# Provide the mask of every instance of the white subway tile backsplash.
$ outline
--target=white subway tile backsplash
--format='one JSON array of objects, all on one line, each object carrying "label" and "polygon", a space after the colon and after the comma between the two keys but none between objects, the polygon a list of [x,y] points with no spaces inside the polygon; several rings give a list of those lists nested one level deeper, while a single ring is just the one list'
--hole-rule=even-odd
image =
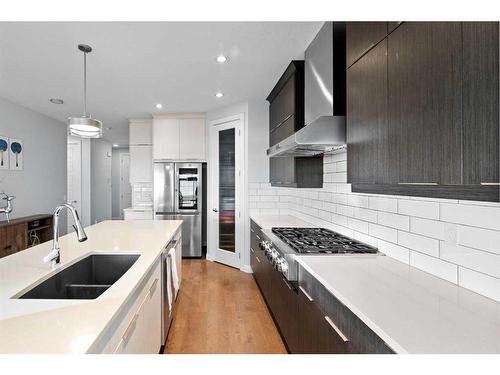
[{"label": "white subway tile backsplash", "polygon": [[458,266],[454,264],[446,262],[437,258],[416,252],[412,251],[410,253],[410,265],[437,276],[451,282],[456,284],[458,280],[457,274]]},{"label": "white subway tile backsplash", "polygon": [[358,241],[365,243],[371,246],[376,247],[377,245],[377,240],[374,238],[366,234],[360,232],[354,231],[353,235],[354,236],[352,237]]},{"label": "white subway tile backsplash", "polygon": [[273,196],[269,195],[262,195],[264,196],[260,196],[260,201],[263,202],[276,202],[280,201],[280,197],[276,195]]},{"label": "white subway tile backsplash", "polygon": [[435,202],[424,201],[410,200],[399,200],[398,207],[398,212],[405,215],[439,220],[439,203]]},{"label": "white subway tile backsplash", "polygon": [[354,230],[355,231],[361,232],[367,234],[368,234],[368,222],[363,221],[351,218],[349,218],[348,221],[348,227]]},{"label": "white subway tile backsplash", "polygon": [[500,255],[495,254],[458,245],[449,244],[441,242],[440,258],[459,265],[468,268],[500,278]]},{"label": "white subway tile backsplash", "polygon": [[339,172],[347,172],[347,161],[340,161],[336,163],[336,171]]},{"label": "white subway tile backsplash", "polygon": [[462,245],[495,253],[500,255],[500,232],[491,230],[473,227],[465,226],[458,226],[458,243]]},{"label": "white subway tile backsplash", "polygon": [[485,274],[461,267],[459,267],[459,285],[474,291],[497,301],[500,301],[500,279],[495,277],[490,276]]},{"label": "white subway tile backsplash", "polygon": [[377,223],[377,211],[372,210],[363,208],[355,207],[354,210],[354,217],[358,219],[375,223]]},{"label": "white subway tile backsplash", "polygon": [[480,206],[476,206],[461,204],[452,204],[440,203],[440,217],[441,221],[445,221],[455,223],[496,230],[500,230],[500,207]]},{"label": "white subway tile backsplash", "polygon": [[327,163],[329,164],[324,164],[324,172],[325,174],[332,173],[336,172],[336,163]]},{"label": "white subway tile backsplash", "polygon": [[357,195],[348,195],[347,201],[350,206],[360,207],[367,208],[369,207],[368,198],[367,196]]},{"label": "white subway tile backsplash", "polygon": [[342,205],[338,205],[337,208],[337,213],[340,215],[352,217],[354,217],[354,207],[350,206]]},{"label": "white subway tile backsplash", "polygon": [[423,236],[402,231],[398,231],[398,244],[416,251],[437,257],[439,257],[439,240]]},{"label": "white subway tile backsplash", "polygon": [[407,216],[386,212],[378,211],[378,224],[402,230],[409,231],[409,217]]},{"label": "white subway tile backsplash", "polygon": [[457,231],[458,225],[434,220],[425,219],[414,217],[410,217],[410,231],[414,233],[434,238],[453,243],[457,243]]},{"label": "white subway tile backsplash", "polygon": [[383,226],[376,224],[370,223],[369,225],[369,229],[368,233],[372,236],[389,242],[396,243],[397,243],[397,230],[392,228]]},{"label": "white subway tile backsplash", "polygon": [[409,249],[395,244],[393,243],[382,240],[379,239],[377,242],[379,251],[391,257],[407,264],[409,264],[410,259],[409,258],[410,253]]},{"label": "white subway tile backsplash", "polygon": [[332,174],[332,182],[337,183],[346,183],[347,181],[347,173],[345,172],[339,172],[341,173],[336,173]]},{"label": "white subway tile backsplash", "polygon": [[371,209],[375,210],[388,212],[397,213],[398,209],[398,201],[397,199],[393,199],[380,197],[369,197],[369,203],[368,207]]},{"label": "white subway tile backsplash", "polygon": [[350,219],[346,216],[341,215],[337,214],[333,214],[332,217],[332,222],[337,225],[345,227],[348,227],[348,219]]},{"label": "white subway tile backsplash", "polygon": [[268,188],[269,189],[259,189],[258,191],[258,195],[261,196],[266,195],[270,196],[277,195],[277,190],[272,189]]}]

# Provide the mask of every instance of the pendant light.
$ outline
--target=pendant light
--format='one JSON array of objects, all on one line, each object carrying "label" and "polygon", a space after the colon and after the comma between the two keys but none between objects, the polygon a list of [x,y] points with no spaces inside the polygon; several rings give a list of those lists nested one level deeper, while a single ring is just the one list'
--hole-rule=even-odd
[{"label": "pendant light", "polygon": [[92,48],[88,45],[83,44],[79,44],[78,49],[84,53],[84,112],[82,116],[76,117],[68,117],[69,134],[75,136],[86,138],[102,138],[102,122],[96,119],[93,119],[90,114],[87,113],[86,92],[86,60],[87,54],[91,52]]}]

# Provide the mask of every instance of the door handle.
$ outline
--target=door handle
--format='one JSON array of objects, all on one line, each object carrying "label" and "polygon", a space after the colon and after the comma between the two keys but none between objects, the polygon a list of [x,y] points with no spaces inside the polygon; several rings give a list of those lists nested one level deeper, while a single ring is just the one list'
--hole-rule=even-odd
[{"label": "door handle", "polygon": [[219,212],[219,210],[215,208],[211,209],[214,211],[212,212]]}]

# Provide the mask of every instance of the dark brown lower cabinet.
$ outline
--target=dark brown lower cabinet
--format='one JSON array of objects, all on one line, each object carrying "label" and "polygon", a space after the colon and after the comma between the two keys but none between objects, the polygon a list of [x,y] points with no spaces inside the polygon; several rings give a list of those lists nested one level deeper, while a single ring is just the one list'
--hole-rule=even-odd
[{"label": "dark brown lower cabinet", "polygon": [[313,299],[301,289],[299,289],[298,298],[298,314],[299,318],[298,331],[298,336],[299,340],[298,344],[297,353],[304,354],[341,354],[346,352],[346,344],[343,340],[331,325],[324,314],[321,309]]},{"label": "dark brown lower cabinet", "polygon": [[[345,353],[352,354],[390,354],[394,352],[384,341],[333,295],[316,279],[303,268],[299,266],[299,289],[315,302],[321,313],[323,320],[327,321],[329,327],[327,327],[333,337],[338,336],[337,341],[342,340],[344,344]],[[300,324],[304,324],[304,318],[299,312],[299,320]],[[315,324],[320,324],[321,317],[318,313]],[[302,334],[298,336],[302,339]]]},{"label": "dark brown lower cabinet", "polygon": [[354,314],[340,302],[318,281],[300,266],[299,271],[299,285],[293,285],[284,278],[282,274],[275,270],[259,246],[261,239],[261,229],[255,222],[251,221],[251,236],[250,259],[254,277],[285,343],[290,353],[314,354],[356,353],[375,354],[394,353],[379,337]]}]

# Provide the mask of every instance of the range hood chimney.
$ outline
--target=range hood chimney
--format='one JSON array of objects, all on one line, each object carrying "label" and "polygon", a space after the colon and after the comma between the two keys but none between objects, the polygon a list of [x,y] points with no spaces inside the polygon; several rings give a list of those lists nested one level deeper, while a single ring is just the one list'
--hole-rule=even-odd
[{"label": "range hood chimney", "polygon": [[271,157],[306,156],[314,156],[345,147],[346,141],[346,51],[345,22],[326,22],[309,46],[305,52],[305,126],[292,135],[267,150],[267,155]]}]

